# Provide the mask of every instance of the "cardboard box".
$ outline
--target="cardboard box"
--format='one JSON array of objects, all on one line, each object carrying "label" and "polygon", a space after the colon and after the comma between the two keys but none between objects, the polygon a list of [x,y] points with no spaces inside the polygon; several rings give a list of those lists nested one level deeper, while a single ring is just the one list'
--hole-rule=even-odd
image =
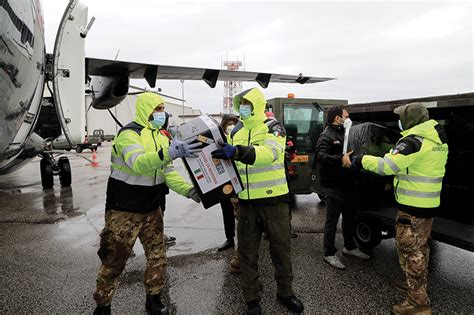
[{"label": "cardboard box", "polygon": [[186,140],[190,138],[196,137],[196,141],[202,142],[202,149],[197,158],[191,158],[187,157],[183,159],[187,170],[194,185],[198,191],[203,205],[206,209],[216,204],[225,199],[227,199],[243,190],[243,186],[235,164],[232,160],[228,160],[212,159],[211,152],[220,148],[219,142],[226,142],[226,138],[217,121],[206,115],[202,115],[189,122],[182,125],[177,128],[176,137],[180,140]]}]

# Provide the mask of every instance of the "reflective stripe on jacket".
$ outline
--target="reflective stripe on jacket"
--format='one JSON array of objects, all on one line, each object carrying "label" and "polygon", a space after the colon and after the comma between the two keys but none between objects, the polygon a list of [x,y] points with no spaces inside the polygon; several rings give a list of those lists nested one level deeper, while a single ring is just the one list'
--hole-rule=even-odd
[{"label": "reflective stripe on jacket", "polygon": [[398,145],[383,157],[378,157],[365,155],[362,159],[362,167],[367,170],[371,171],[380,175],[395,175],[394,180],[394,190],[396,201],[402,205],[419,208],[437,208],[440,204],[440,197],[448,154],[448,147],[442,127],[435,120],[430,120],[402,132],[403,138],[398,143],[408,143],[408,137],[412,137],[421,144],[415,152],[402,153],[397,149]]},{"label": "reflective stripe on jacket", "polygon": [[252,200],[277,197],[285,195],[289,192],[285,174],[284,162],[285,156],[286,134],[273,131],[265,122],[267,118],[264,112],[266,102],[261,92],[257,89],[252,89],[244,92],[234,98],[234,107],[238,110],[240,99],[243,97],[252,103],[254,108],[252,116],[243,120],[243,126],[235,134],[233,133],[230,141],[233,146],[251,146],[255,151],[255,161],[251,164],[245,164],[239,161],[235,161],[240,176],[242,181],[244,190],[238,194],[239,199],[248,200]]},{"label": "reflective stripe on jacket", "polygon": [[149,117],[157,105],[163,103],[162,98],[153,93],[143,93],[137,99],[135,120],[120,130],[114,141],[111,156],[111,172],[107,189],[106,210],[117,210],[142,213],[157,210],[161,198],[165,196],[159,196],[159,185],[165,183],[168,187],[185,196],[192,187],[174,170],[168,151],[169,139],[149,123]]}]

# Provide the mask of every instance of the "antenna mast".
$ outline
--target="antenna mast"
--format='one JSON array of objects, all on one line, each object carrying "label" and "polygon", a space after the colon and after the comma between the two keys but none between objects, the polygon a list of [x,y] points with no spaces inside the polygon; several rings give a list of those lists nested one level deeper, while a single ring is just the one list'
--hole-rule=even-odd
[{"label": "antenna mast", "polygon": [[[228,114],[233,113],[233,97],[242,91],[242,81],[224,81],[224,88],[223,109],[223,113]],[[243,61],[239,61],[237,57],[237,61],[231,61],[227,60],[223,62],[223,66],[224,66],[226,70],[234,71],[238,71]],[[226,55],[226,59],[228,59],[227,57]]]}]

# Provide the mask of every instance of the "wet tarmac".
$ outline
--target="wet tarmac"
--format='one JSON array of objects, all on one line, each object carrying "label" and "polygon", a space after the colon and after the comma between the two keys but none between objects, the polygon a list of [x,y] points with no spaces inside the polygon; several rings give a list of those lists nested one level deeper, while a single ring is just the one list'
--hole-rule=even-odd
[{"label": "wet tarmac", "polygon": [[[88,162],[76,156],[70,157],[73,170],[73,185],[69,188],[60,188],[57,178],[54,189],[42,191],[38,159],[15,173],[0,177],[0,314],[91,314],[94,308],[93,294],[96,274],[100,264],[96,253],[103,221],[106,182],[109,172],[110,144],[106,143],[98,152],[99,167],[91,167]],[[315,194],[297,197],[297,207],[293,213],[293,229],[298,237],[292,240],[292,250],[295,291],[305,304],[305,313],[389,313],[392,305],[401,301],[404,297],[390,284],[400,273],[393,239],[385,240],[374,250],[372,260],[362,261],[347,256],[341,258],[348,268],[344,271],[334,270],[322,260],[322,233],[325,211]],[[228,263],[233,250],[217,253],[216,248],[225,240],[220,207],[216,206],[206,210],[192,201],[171,192],[167,200],[168,207],[165,216],[165,233],[176,237],[178,242],[167,250],[168,262],[164,296],[174,314],[239,314],[246,310],[240,289],[238,276],[228,272]],[[435,313],[474,313],[474,255],[470,252],[437,242],[433,242],[429,273],[429,293]],[[124,272],[112,306],[113,314],[145,314],[143,276],[145,261],[141,244],[136,244],[135,249],[136,255],[130,259]],[[276,289],[267,241],[263,239],[260,256],[260,280],[263,285],[262,306],[266,314],[286,313],[286,309],[275,300]],[[175,167],[185,176],[184,166],[178,162]],[[342,238],[338,233],[337,246],[342,247]],[[91,159],[91,152],[84,153]]]}]

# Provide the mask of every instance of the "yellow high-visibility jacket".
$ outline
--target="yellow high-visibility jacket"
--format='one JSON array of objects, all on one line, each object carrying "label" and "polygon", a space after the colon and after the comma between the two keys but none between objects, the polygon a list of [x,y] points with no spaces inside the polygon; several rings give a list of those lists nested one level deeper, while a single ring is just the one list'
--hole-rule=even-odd
[{"label": "yellow high-visibility jacket", "polygon": [[108,183],[107,191],[106,210],[116,210],[141,213],[157,210],[160,200],[163,196],[159,189],[159,185],[165,184],[173,190],[185,196],[193,186],[186,182],[173,167],[172,160],[168,153],[169,143],[169,138],[159,132],[160,130],[152,126],[149,119],[157,105],[164,102],[159,95],[148,92],[140,95],[136,102],[136,113],[134,121],[122,128],[114,140],[111,156],[111,172]]},{"label": "yellow high-visibility jacket", "polygon": [[433,212],[429,209],[437,208],[440,204],[440,197],[445,169],[448,156],[448,148],[447,139],[443,127],[433,120],[429,120],[402,132],[403,138],[400,139],[395,147],[383,157],[378,157],[366,155],[362,157],[361,164],[362,168],[381,175],[395,175],[394,180],[394,192],[396,200],[402,209],[416,216],[431,216]]},{"label": "yellow high-visibility jacket", "polygon": [[238,123],[230,135],[230,143],[238,148],[239,156],[236,160],[236,165],[245,190],[238,194],[239,199],[246,200],[253,200],[277,197],[287,195],[289,191],[286,179],[284,162],[285,156],[286,135],[283,126],[277,121],[268,121],[264,112],[266,101],[263,95],[258,89],[254,88],[243,92],[234,97],[234,108],[238,113],[241,98],[244,98],[252,103],[253,107],[253,111],[251,116]]}]

